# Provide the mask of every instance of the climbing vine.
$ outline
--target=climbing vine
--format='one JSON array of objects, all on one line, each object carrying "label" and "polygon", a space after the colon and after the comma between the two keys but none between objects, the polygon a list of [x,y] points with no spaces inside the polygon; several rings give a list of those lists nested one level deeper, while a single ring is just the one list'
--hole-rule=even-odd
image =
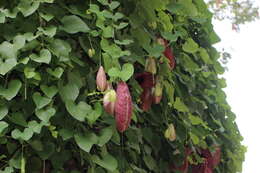
[{"label": "climbing vine", "polygon": [[212,16],[203,0],[53,0],[14,0],[0,2],[0,173],[20,172],[25,173],[62,173],[66,172],[81,173],[100,173],[111,172],[116,173],[181,172],[206,173],[217,172],[234,173],[241,172],[246,148],[240,143],[243,139],[240,134],[233,114],[222,89],[226,86],[225,80],[218,76],[224,73],[224,69],[219,61],[220,55],[212,45],[220,40],[214,31],[211,21]]}]

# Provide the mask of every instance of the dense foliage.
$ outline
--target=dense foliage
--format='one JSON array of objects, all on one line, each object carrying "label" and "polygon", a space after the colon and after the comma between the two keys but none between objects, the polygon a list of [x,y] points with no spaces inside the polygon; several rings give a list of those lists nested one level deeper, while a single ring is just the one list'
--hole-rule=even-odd
[{"label": "dense foliage", "polygon": [[[231,111],[222,88],[226,85],[224,79],[217,77],[225,71],[218,60],[220,55],[212,45],[219,41],[211,23],[212,16],[203,0],[120,0],[116,1],[108,0],[2,0],[0,4],[0,167],[0,173],[22,172],[35,173],[44,172],[48,173],[81,172],[95,173],[112,172],[116,173],[175,172],[207,172],[232,173],[241,172],[245,149],[241,144],[242,139],[235,121],[235,116]],[[107,113],[112,111],[109,98],[115,99],[115,91],[111,92],[104,101],[106,112],[102,105],[104,92],[97,90],[96,82],[102,88],[105,77],[115,89],[119,82],[122,88],[117,90],[120,94],[120,100],[126,100],[127,104],[132,103],[131,110],[121,102],[116,111],[116,118]],[[155,92],[155,101],[148,104],[145,96]],[[101,64],[106,72],[97,77],[100,81],[96,81],[96,76]],[[127,126],[118,126],[118,115]],[[151,82],[150,86],[145,84]],[[139,76],[149,76],[144,78]]]}]

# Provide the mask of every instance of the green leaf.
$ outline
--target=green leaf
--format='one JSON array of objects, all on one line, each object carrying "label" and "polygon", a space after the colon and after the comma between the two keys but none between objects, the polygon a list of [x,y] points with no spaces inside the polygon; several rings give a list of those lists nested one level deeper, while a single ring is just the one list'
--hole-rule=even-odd
[{"label": "green leaf", "polygon": [[80,148],[86,152],[90,152],[91,149],[93,145],[97,143],[98,141],[98,140],[97,136],[93,133],[90,132],[85,135],[81,135],[77,134],[74,136],[74,138],[77,144]]},{"label": "green leaf", "polygon": [[53,0],[39,0],[42,2],[49,3],[53,3],[55,1]]},{"label": "green leaf", "polygon": [[119,40],[115,40],[115,43],[119,45],[128,45],[134,42],[133,40],[129,40],[125,39],[127,40],[123,40],[121,41]]},{"label": "green leaf", "polygon": [[21,1],[17,8],[18,8],[19,12],[20,10],[24,16],[25,17],[26,17],[32,14],[39,8],[40,2],[36,1]]},{"label": "green leaf", "polygon": [[92,111],[88,113],[87,117],[86,117],[89,123],[91,124],[95,123],[98,118],[102,115],[102,109],[103,111],[101,104],[99,103],[95,103],[94,107],[94,111],[93,109]]},{"label": "green leaf", "polygon": [[113,131],[112,127],[109,127],[105,128],[100,131],[100,134],[97,145],[101,147],[103,146],[111,139],[113,135]]},{"label": "green leaf", "polygon": [[25,36],[23,35],[17,35],[13,40],[14,44],[14,48],[17,50],[18,50],[24,47],[26,40],[25,41]]},{"label": "green leaf", "polygon": [[2,120],[8,113],[8,107],[6,106],[0,106],[0,120]]},{"label": "green leaf", "polygon": [[54,16],[53,15],[48,13],[44,13],[40,12],[39,14],[42,18],[48,22],[54,18]]},{"label": "green leaf", "polygon": [[70,56],[69,55],[69,54],[71,51],[72,50],[70,44],[67,42],[63,40],[57,39],[55,39],[55,40],[51,42],[50,48],[52,53],[58,57],[62,58]]},{"label": "green leaf", "polygon": [[29,143],[34,150],[38,151],[42,151],[43,149],[43,143],[39,140],[33,140],[29,142]]},{"label": "green leaf", "polygon": [[41,134],[40,133],[43,126],[44,125],[48,124],[44,122],[39,123],[41,124],[37,123],[34,119],[32,122],[31,120],[28,124],[28,128],[35,133]]},{"label": "green leaf", "polygon": [[210,58],[209,54],[207,53],[206,49],[202,48],[200,48],[199,51],[201,57],[204,62],[204,63],[209,64],[213,64],[211,59]]},{"label": "green leaf", "polygon": [[123,81],[127,81],[129,78],[130,80],[130,78],[134,73],[134,68],[132,64],[128,63],[127,63],[123,65],[122,70],[120,74],[120,76]]},{"label": "green leaf", "polygon": [[36,75],[35,68],[27,67],[25,67],[24,70],[25,77],[28,79],[32,78]]},{"label": "green leaf", "polygon": [[200,140],[199,137],[194,134],[190,132],[191,133],[189,133],[192,141],[195,145],[199,144]]},{"label": "green leaf", "polygon": [[113,38],[114,36],[114,31],[113,27],[109,26],[105,27],[101,30],[103,30],[102,34],[104,38]]},{"label": "green leaf", "polygon": [[163,51],[165,50],[164,46],[157,44],[156,44],[152,46],[148,46],[144,49],[149,53],[149,56],[153,57],[157,57],[157,58],[161,56]]},{"label": "green leaf", "polygon": [[193,114],[189,114],[189,118],[193,126],[194,125],[204,124],[203,120],[199,117],[197,116],[191,115]]},{"label": "green leaf", "polygon": [[58,90],[58,89],[55,85],[53,86],[48,87],[47,85],[41,85],[40,87],[43,92],[47,97],[52,98],[57,94]]},{"label": "green leaf", "polygon": [[17,57],[17,51],[13,44],[10,43],[6,41],[5,41],[1,44],[0,45],[0,56],[1,54],[2,58],[9,59],[13,59]]},{"label": "green leaf", "polygon": [[171,32],[161,32],[161,35],[167,40],[171,41],[172,42],[176,42],[179,36],[180,38],[181,34],[180,32],[175,32],[174,34]]},{"label": "green leaf", "polygon": [[33,95],[33,100],[36,105],[37,109],[40,109],[44,107],[49,104],[52,100],[49,98],[42,96],[41,95],[39,92],[35,92]]},{"label": "green leaf", "polygon": [[181,112],[189,112],[189,110],[187,106],[183,103],[179,97],[177,97],[174,103],[174,108]]},{"label": "green leaf", "polygon": [[112,172],[116,170],[118,166],[118,162],[117,161],[112,155],[108,154],[106,154],[106,156],[105,154],[101,160],[97,155],[94,155],[91,157],[93,161],[94,162],[100,166]]},{"label": "green leaf", "polygon": [[103,39],[102,38],[100,45],[101,43],[101,48],[113,58],[118,58],[124,56],[129,56],[130,54],[130,52],[128,51],[122,51],[122,49],[118,46],[116,44],[112,44],[110,45],[108,41],[109,40]]},{"label": "green leaf", "polygon": [[80,32],[88,32],[90,30],[86,23],[80,18],[74,15],[69,15],[71,16],[66,16],[61,19],[61,21],[63,25],[64,26],[60,28],[67,32],[71,34],[77,33]]},{"label": "green leaf", "polygon": [[118,68],[114,67],[113,67],[109,69],[108,74],[110,77],[119,77],[121,72]]},{"label": "green leaf", "polygon": [[109,7],[112,11],[117,8],[120,4],[118,1],[112,1],[109,5]]},{"label": "green leaf", "polygon": [[17,80],[11,80],[13,81],[9,82],[8,87],[8,89],[3,89],[5,88],[0,87],[0,95],[1,95],[6,99],[10,101],[11,100],[17,95],[22,85],[21,81]]},{"label": "green leaf", "polygon": [[134,68],[132,64],[128,63],[124,64],[121,71],[117,68],[115,67],[111,67],[113,68],[109,69],[108,74],[110,77],[118,77],[122,79],[124,81],[126,81],[130,79],[130,78],[134,73]]},{"label": "green leaf", "polygon": [[156,163],[154,159],[152,158],[154,157],[149,156],[145,155],[147,156],[143,156],[145,157],[143,158],[146,165],[150,170],[154,170],[156,167]]},{"label": "green leaf", "polygon": [[70,114],[71,115],[76,119],[79,121],[84,122],[86,117],[87,117],[87,114],[92,110],[90,106],[86,103],[81,101],[81,102],[77,103],[79,104],[77,105],[72,101],[66,101],[66,108],[67,110]]},{"label": "green leaf", "polygon": [[197,43],[191,38],[188,38],[186,42],[185,43],[182,48],[183,48],[184,51],[189,53],[193,53],[197,52],[197,51],[199,47]]},{"label": "green leaf", "polygon": [[61,97],[64,102],[69,101],[75,101],[79,94],[79,90],[78,86],[74,83],[68,83],[67,85],[63,86],[62,85],[59,89],[59,93]]},{"label": "green leaf", "polygon": [[4,75],[8,72],[14,67],[17,65],[17,61],[16,58],[12,58],[10,59],[6,59],[4,62],[1,58],[0,61],[0,74],[3,75]]},{"label": "green leaf", "polygon": [[158,12],[159,22],[162,23],[164,30],[168,32],[172,32],[173,26],[172,22],[171,21],[171,15],[170,15],[163,11],[160,11]]},{"label": "green leaf", "polygon": [[43,49],[40,51],[40,55],[39,56],[35,54],[32,54],[28,57],[31,57],[29,58],[36,62],[40,63],[44,63],[49,64],[51,60],[51,54],[49,50],[47,49]]},{"label": "green leaf", "polygon": [[1,12],[0,13],[0,23],[5,23],[5,14]]},{"label": "green leaf", "polygon": [[2,171],[1,169],[0,172],[1,173],[13,173],[14,171],[15,170],[11,167],[4,167],[6,168]]},{"label": "green leaf", "polygon": [[36,110],[35,114],[36,114],[39,119],[45,122],[49,122],[49,119],[53,116],[55,115],[56,111],[54,108],[50,107],[49,107],[45,109]]},{"label": "green leaf", "polygon": [[33,135],[33,131],[29,128],[25,128],[23,132],[22,133],[19,129],[15,129],[11,132],[11,136],[15,139],[20,139],[26,141],[28,141]]},{"label": "green leaf", "polygon": [[49,68],[47,68],[47,72],[53,76],[59,79],[59,77],[60,79],[64,71],[63,68],[59,67],[58,67],[56,68],[54,69],[56,70],[53,70]]},{"label": "green leaf", "polygon": [[21,112],[14,112],[16,113],[12,113],[8,118],[11,122],[18,125],[23,127],[27,127],[27,123],[24,116]]},{"label": "green leaf", "polygon": [[0,121],[0,135],[8,126],[8,124],[6,122],[2,121]]},{"label": "green leaf", "polygon": [[73,131],[71,129],[67,129],[63,128],[64,129],[59,130],[59,135],[64,139],[62,140],[67,140],[73,137]]},{"label": "green leaf", "polygon": [[46,160],[51,157],[54,152],[55,152],[55,144],[51,142],[47,141],[49,142],[44,143],[43,148],[43,150],[42,151],[38,151],[37,153],[40,157],[41,159]]},{"label": "green leaf", "polygon": [[53,37],[56,33],[57,27],[53,26],[49,26],[45,28],[39,27],[38,30],[40,31],[45,35],[51,37]]}]

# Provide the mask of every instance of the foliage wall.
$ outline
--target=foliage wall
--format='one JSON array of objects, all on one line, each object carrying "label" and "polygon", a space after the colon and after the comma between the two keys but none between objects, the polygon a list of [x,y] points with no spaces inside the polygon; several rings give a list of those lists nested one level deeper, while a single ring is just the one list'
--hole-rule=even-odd
[{"label": "foliage wall", "polygon": [[[235,121],[235,116],[231,111],[222,88],[226,86],[224,79],[218,76],[225,72],[219,61],[220,55],[212,45],[219,41],[211,23],[212,14],[208,10],[203,0],[74,0],[1,0],[0,5],[0,173],[22,172],[37,173],[41,172],[50,173],[80,172],[97,173],[112,172],[116,173],[183,172],[211,173],[209,172],[228,173],[241,172],[245,149],[241,144],[242,139]],[[129,99],[124,104],[132,108],[124,130],[118,130],[118,115],[125,116],[124,109],[117,109],[115,117],[104,110],[102,100],[107,91],[97,91],[96,73],[102,64],[106,74],[97,80],[103,82],[106,78],[116,91],[118,82],[129,88],[131,97],[125,93]],[[149,87],[144,87],[145,81],[152,82]],[[154,92],[158,101],[151,102]]]}]

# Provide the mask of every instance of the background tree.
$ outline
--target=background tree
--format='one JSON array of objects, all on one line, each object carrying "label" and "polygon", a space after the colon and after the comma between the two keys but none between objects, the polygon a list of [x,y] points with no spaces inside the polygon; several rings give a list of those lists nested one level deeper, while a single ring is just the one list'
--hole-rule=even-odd
[{"label": "background tree", "polygon": [[232,23],[232,29],[238,31],[239,31],[239,27],[241,24],[245,24],[245,23],[254,21],[259,18],[259,14],[258,12],[259,8],[256,6],[252,0],[207,0],[208,5],[213,12],[216,19],[221,20],[227,19],[231,21]]}]

